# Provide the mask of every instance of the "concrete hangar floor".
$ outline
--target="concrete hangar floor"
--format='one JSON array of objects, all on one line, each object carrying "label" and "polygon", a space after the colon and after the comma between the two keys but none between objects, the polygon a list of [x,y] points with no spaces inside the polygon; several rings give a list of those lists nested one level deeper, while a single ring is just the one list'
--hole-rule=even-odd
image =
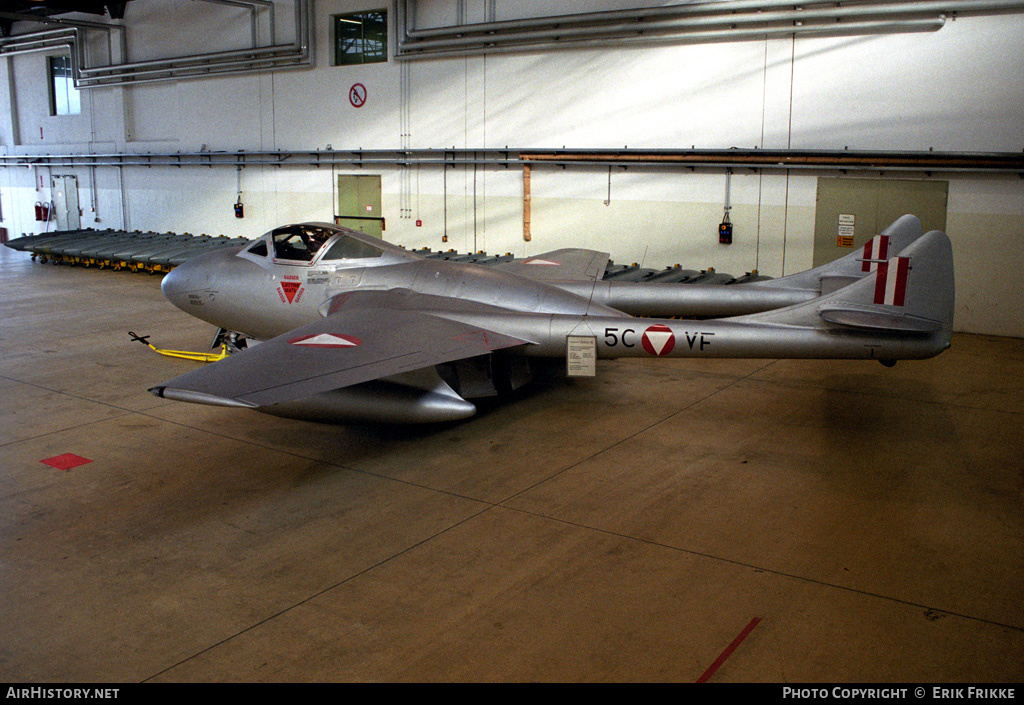
[{"label": "concrete hangar floor", "polygon": [[[324,426],[236,410],[161,401],[145,390],[200,364],[160,357],[128,339],[129,328],[165,347],[201,350],[213,332],[162,299],[157,276],[32,263],[28,255],[0,247],[3,293],[0,348],[0,681],[521,681],[1018,682],[1024,680],[1024,341],[958,334],[951,349],[932,361],[899,363],[893,370],[872,362],[627,360],[602,364],[595,379],[548,381],[463,423],[431,428]],[[41,462],[66,453],[92,461],[64,471]]]}]

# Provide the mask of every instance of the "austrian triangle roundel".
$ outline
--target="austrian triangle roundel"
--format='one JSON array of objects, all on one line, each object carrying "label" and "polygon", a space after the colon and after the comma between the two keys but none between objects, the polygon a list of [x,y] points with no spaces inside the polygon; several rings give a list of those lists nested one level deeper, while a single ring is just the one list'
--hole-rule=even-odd
[{"label": "austrian triangle roundel", "polygon": [[322,333],[320,334],[308,335],[290,339],[287,341],[292,345],[314,348],[349,348],[359,346],[362,342],[359,338],[349,335]]},{"label": "austrian triangle roundel", "polygon": [[661,324],[656,324],[648,327],[644,332],[642,336],[642,343],[643,347],[648,353],[658,356],[663,356],[669,354],[674,348],[675,342],[675,338],[673,333],[669,327]]}]

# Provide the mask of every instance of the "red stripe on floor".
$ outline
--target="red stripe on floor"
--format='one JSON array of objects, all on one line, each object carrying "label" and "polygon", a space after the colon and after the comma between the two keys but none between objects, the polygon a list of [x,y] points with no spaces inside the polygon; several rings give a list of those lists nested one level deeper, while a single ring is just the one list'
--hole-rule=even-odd
[{"label": "red stripe on floor", "polygon": [[702,683],[711,678],[718,669],[760,622],[762,618],[754,618],[722,653],[708,669],[697,679],[696,683]]},{"label": "red stripe on floor", "polygon": [[91,463],[91,460],[71,453],[64,454],[41,460],[41,462],[55,468],[63,470],[69,470],[75,467],[86,464]]}]

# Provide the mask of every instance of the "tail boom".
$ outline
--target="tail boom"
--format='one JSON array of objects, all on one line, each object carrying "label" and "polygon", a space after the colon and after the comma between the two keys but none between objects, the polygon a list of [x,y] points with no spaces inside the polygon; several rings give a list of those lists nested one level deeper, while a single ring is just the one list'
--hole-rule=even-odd
[{"label": "tail boom", "polygon": [[[593,336],[598,357],[821,358],[900,360],[930,358],[949,348],[953,324],[954,282],[951,241],[944,233],[933,231],[922,236],[896,256],[878,264],[868,275],[834,292],[803,303],[771,311],[725,319],[691,320],[519,313],[453,315],[463,321],[533,342],[519,349],[524,355],[551,357],[565,356],[569,336]],[[454,317],[451,313],[435,312],[442,317]]]}]

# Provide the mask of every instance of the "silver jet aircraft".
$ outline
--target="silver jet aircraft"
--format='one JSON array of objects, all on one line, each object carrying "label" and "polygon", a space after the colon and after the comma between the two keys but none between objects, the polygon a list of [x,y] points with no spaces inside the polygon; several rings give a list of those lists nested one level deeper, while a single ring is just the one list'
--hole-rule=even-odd
[{"label": "silver jet aircraft", "polygon": [[[922,235],[918,219],[906,215],[851,255],[823,267],[766,282],[707,288],[696,285],[622,284],[601,281],[608,255],[587,250],[564,249],[492,267],[426,258],[360,233],[325,223],[305,223],[278,228],[242,248],[205,254],[174,269],[162,282],[164,296],[187,313],[258,342],[230,356],[151,389],[159,397],[183,401],[255,409],[273,414],[331,422],[358,420],[403,423],[448,421],[472,416],[477,408],[468,399],[490,396],[530,381],[529,357],[565,358],[570,345],[585,358],[652,357],[812,358],[878,359],[884,363],[935,356],[950,345],[954,302],[953,266],[950,239],[938,230]],[[728,316],[712,319],[639,318],[634,315]]]}]

